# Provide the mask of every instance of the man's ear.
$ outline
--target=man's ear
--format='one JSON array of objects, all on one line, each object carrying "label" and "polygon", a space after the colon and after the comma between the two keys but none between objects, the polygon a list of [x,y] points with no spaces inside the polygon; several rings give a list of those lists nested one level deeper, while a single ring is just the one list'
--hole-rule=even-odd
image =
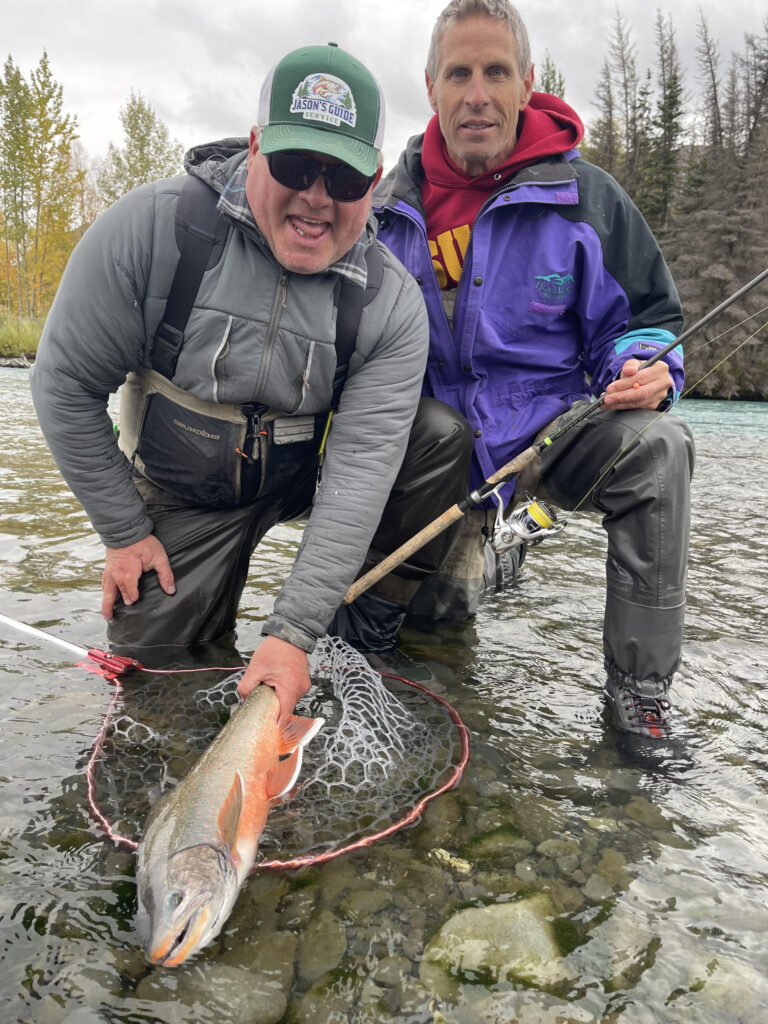
[{"label": "man's ear", "polygon": [[383,165],[380,164],[377,169],[372,185],[372,187],[375,187],[381,179],[383,171]]},{"label": "man's ear", "polygon": [[251,129],[251,136],[248,142],[248,166],[249,168],[256,158],[256,155],[259,151],[259,139],[261,135],[261,130],[255,127]]},{"label": "man's ear", "polygon": [[434,96],[434,85],[427,71],[425,69],[425,81],[430,105],[434,113],[439,113],[437,105]]},{"label": "man's ear", "polygon": [[534,86],[535,68],[533,62],[523,80],[523,94],[522,101],[520,105],[520,110],[527,106],[531,98]]}]

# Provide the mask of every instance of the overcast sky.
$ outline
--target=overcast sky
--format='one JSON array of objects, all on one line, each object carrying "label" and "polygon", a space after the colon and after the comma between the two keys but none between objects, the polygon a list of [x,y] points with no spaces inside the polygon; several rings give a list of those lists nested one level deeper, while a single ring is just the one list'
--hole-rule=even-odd
[{"label": "overcast sky", "polygon": [[[132,89],[143,93],[184,148],[228,135],[247,135],[255,114],[261,83],[268,69],[288,51],[302,45],[335,41],[363,60],[382,82],[388,107],[385,159],[389,166],[409,136],[422,130],[430,112],[422,79],[431,28],[445,0],[227,0],[0,0],[0,58],[10,54],[27,78],[47,49],[55,79],[63,85],[65,111],[77,116],[81,141],[91,157],[104,156],[109,142],[123,143],[119,114]],[[594,93],[618,6],[636,43],[640,74],[655,62],[654,27],[656,9],[672,13],[689,95],[699,91],[694,69],[699,5],[719,45],[724,72],[732,52],[743,50],[744,33],[763,34],[766,17],[766,0],[669,0],[658,6],[643,0],[591,0],[578,6],[564,0],[524,0],[518,5],[528,24],[535,63],[541,68],[546,49],[565,78],[565,97],[587,122],[595,116]]]}]

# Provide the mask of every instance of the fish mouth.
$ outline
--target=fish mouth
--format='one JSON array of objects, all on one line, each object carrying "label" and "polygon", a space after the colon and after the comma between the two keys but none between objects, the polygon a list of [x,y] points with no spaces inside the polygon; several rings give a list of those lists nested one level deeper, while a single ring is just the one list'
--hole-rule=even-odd
[{"label": "fish mouth", "polygon": [[185,909],[185,920],[169,932],[157,939],[147,947],[147,959],[156,966],[173,967],[181,963],[202,945],[202,940],[206,933],[209,916],[208,902],[212,895],[209,891],[199,894]]}]

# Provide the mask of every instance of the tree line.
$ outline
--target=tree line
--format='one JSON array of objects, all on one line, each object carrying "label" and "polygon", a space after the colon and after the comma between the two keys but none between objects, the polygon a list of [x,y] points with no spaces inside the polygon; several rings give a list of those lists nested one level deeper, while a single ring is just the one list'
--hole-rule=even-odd
[{"label": "tree line", "polygon": [[[595,90],[595,116],[588,120],[582,154],[614,175],[643,213],[660,242],[680,292],[689,326],[768,265],[768,16],[756,32],[745,31],[742,51],[723,56],[701,8],[698,15],[696,63],[691,82],[684,79],[672,16],[658,11],[655,20],[655,58],[652,66],[641,70],[631,28],[617,9]],[[23,318],[45,317],[68,256],[86,227],[101,210],[136,185],[181,171],[182,149],[141,93],[132,93],[119,113],[124,135],[122,146],[109,145],[106,157],[89,161],[78,141],[76,117],[64,111],[62,86],[55,81],[46,52],[27,79],[9,55],[0,78],[0,313]],[[751,318],[768,303],[765,286],[748,294],[686,345],[687,380],[692,395],[768,399],[768,342],[763,332],[728,359],[724,358],[768,318]],[[568,99],[563,76],[547,50],[539,67],[536,88]]]},{"label": "tree line", "polygon": [[49,309],[69,255],[86,228],[101,211],[136,185],[181,172],[183,147],[173,139],[147,99],[133,91],[119,114],[124,136],[123,146],[109,145],[105,157],[89,160],[78,140],[77,117],[64,111],[63,86],[55,80],[45,50],[27,79],[9,54],[0,81],[0,313],[26,320],[43,318]]},{"label": "tree line", "polygon": [[[612,28],[609,52],[602,65],[595,95],[597,113],[587,132],[583,155],[615,176],[637,204],[657,236],[680,293],[689,326],[768,267],[768,16],[758,33],[745,32],[743,50],[724,59],[703,12],[699,9],[694,82],[685,83],[671,16],[657,12],[655,24],[655,66],[641,73],[631,30],[618,10]],[[692,338],[685,348],[687,386],[691,395],[768,400],[768,334],[765,330],[731,356],[732,350],[766,322],[768,305],[768,289],[762,284]]]}]

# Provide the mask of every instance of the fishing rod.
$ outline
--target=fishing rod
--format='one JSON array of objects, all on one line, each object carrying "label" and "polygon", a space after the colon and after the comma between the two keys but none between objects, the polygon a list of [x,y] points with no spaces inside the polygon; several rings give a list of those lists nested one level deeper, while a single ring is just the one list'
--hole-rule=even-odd
[{"label": "fishing rod", "polygon": [[[491,475],[479,488],[448,509],[352,584],[344,598],[344,604],[351,603],[371,586],[460,519],[472,508],[496,491],[498,487],[529,465],[542,454],[545,450],[577,425],[596,414],[603,406],[606,396],[604,392],[579,413],[548,436],[526,449]],[[670,342],[661,348],[643,363],[644,368],[652,366],[704,327],[717,316],[768,277],[768,267],[750,281]]]},{"label": "fishing rod", "polygon": [[97,648],[90,649],[77,645],[48,632],[0,613],[0,622],[17,630],[58,645],[78,657],[84,659],[76,665],[101,676],[112,682],[119,674],[144,667],[136,660],[131,658],[108,653]]},{"label": "fishing rod", "polygon": [[9,617],[0,612],[0,622],[13,628],[58,645],[79,657],[87,657],[89,652],[86,648],[67,641],[45,631]]}]

